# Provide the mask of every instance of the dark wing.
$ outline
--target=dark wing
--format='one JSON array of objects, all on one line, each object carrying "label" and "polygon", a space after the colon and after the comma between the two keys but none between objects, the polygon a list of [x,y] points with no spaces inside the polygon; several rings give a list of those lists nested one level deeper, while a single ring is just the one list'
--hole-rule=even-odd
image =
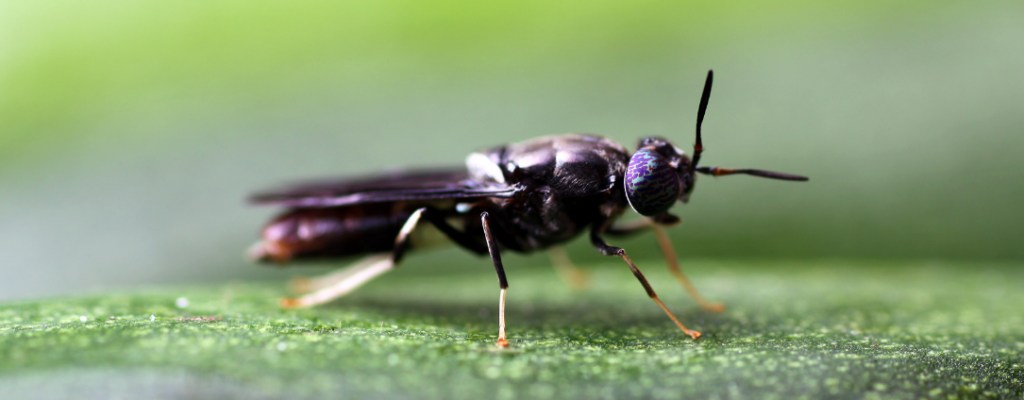
[{"label": "dark wing", "polygon": [[250,198],[251,202],[258,205],[275,205],[291,207],[329,207],[368,203],[399,201],[448,199],[467,199],[493,197],[506,198],[512,197],[516,191],[516,187],[498,183],[486,183],[471,179],[465,170],[450,169],[444,170],[410,171],[387,173],[349,179],[305,182],[281,189],[256,194]]}]

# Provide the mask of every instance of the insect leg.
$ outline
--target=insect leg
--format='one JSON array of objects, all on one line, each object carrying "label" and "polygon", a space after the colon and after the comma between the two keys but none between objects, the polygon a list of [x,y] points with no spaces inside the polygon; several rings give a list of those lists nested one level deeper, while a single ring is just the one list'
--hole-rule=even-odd
[{"label": "insect leg", "polygon": [[611,226],[604,233],[610,236],[622,237],[629,236],[644,231],[650,227],[651,223],[649,219],[645,218]]},{"label": "insect leg", "polygon": [[668,227],[674,226],[681,223],[681,219],[668,213],[666,213],[652,217],[647,217],[620,224],[607,227],[603,234],[620,237],[632,235],[643,231],[654,225],[658,225]]},{"label": "insect leg", "polygon": [[428,210],[425,208],[421,208],[413,212],[401,229],[396,239],[394,249],[390,257],[381,259],[353,272],[335,284],[297,298],[286,298],[281,300],[282,307],[289,308],[307,307],[328,302],[344,295],[382,274],[393,269],[402,256],[409,245],[409,236],[416,227],[423,214]]},{"label": "insect leg", "polygon": [[555,245],[548,248],[548,254],[556,271],[562,280],[575,290],[583,290],[589,285],[590,277],[590,271],[585,271],[574,266],[564,247],[560,245]]},{"label": "insect leg", "polygon": [[460,246],[466,249],[481,255],[487,254],[489,250],[487,246],[479,243],[466,233],[458,230],[453,227],[447,222],[443,213],[433,208],[427,207],[423,217],[425,218],[445,236]]},{"label": "insect leg", "polygon": [[691,330],[685,327],[671,312],[658,297],[656,293],[644,276],[627,255],[624,249],[608,245],[600,236],[600,230],[599,225],[595,225],[595,229],[591,230],[591,240],[593,245],[604,254],[610,256],[620,256],[627,264],[634,275],[642,285],[650,298],[655,301],[658,305],[679,328],[686,334],[696,339],[702,334],[700,332]]},{"label": "insect leg", "polygon": [[491,258],[497,273],[500,289],[499,318],[499,333],[497,343],[497,347],[508,347],[509,344],[506,338],[505,331],[505,304],[506,292],[508,285],[499,252],[498,244],[493,235],[490,226],[490,217],[488,212],[484,211],[481,215],[482,226]]},{"label": "insect leg", "polygon": [[293,293],[298,294],[304,294],[313,292],[336,284],[355,274],[371,265],[376,263],[389,257],[388,253],[371,255],[366,257],[346,268],[322,276],[310,278],[304,277],[297,277],[292,279],[288,285],[288,290]]},{"label": "insect leg", "polygon": [[678,218],[664,213],[658,220],[647,218],[630,222],[622,225],[609,227],[605,234],[617,236],[627,236],[649,228],[654,232],[664,257],[667,262],[668,269],[688,293],[698,304],[703,310],[714,312],[723,312],[725,307],[722,303],[712,303],[703,298],[698,291],[681,270],[675,252],[663,226],[678,223]]},{"label": "insect leg", "polygon": [[651,224],[651,228],[654,232],[664,257],[667,261],[669,270],[690,295],[699,305],[703,310],[714,312],[722,312],[725,308],[724,304],[718,302],[712,303],[703,298],[698,291],[681,270],[675,253],[671,243],[663,227],[656,224]]}]

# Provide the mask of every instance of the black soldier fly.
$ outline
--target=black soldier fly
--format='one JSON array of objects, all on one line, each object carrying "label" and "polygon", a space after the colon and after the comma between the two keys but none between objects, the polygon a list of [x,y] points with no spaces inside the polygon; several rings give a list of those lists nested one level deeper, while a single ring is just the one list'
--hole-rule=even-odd
[{"label": "black soldier fly", "polygon": [[[688,202],[697,173],[715,176],[742,174],[791,181],[807,181],[806,177],[754,169],[730,169],[698,165],[702,154],[701,127],[710,95],[714,73],[709,70],[698,109],[694,151],[692,160],[664,137],[643,137],[632,154],[622,145],[597,135],[575,134],[544,137],[469,154],[465,168],[384,174],[360,179],[308,183],[252,196],[253,204],[282,206],[288,210],[270,221],[262,231],[262,240],[251,248],[249,254],[254,260],[284,263],[291,260],[366,255],[365,259],[341,271],[319,278],[298,281],[293,289],[305,295],[281,300],[285,308],[316,306],[341,296],[398,265],[408,250],[427,245],[419,234],[431,226],[459,246],[481,255],[489,255],[495,268],[500,289],[498,346],[507,346],[504,315],[505,297],[508,284],[500,255],[501,249],[522,252],[554,248],[588,229],[591,244],[604,255],[621,257],[649,295],[681,330],[695,339],[701,334],[685,327],[667,308],[623,249],[606,244],[603,235],[623,236],[649,228],[654,232],[672,273],[705,310],[722,311],[722,305],[705,301],[683,275],[663,227],[677,224],[680,220],[667,212],[676,201]],[[646,218],[635,223],[618,225],[613,223],[629,207]]]}]

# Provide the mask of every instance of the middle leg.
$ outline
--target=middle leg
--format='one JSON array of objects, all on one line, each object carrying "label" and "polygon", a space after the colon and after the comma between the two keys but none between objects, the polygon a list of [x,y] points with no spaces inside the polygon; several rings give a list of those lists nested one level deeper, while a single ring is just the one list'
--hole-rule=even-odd
[{"label": "middle leg", "polygon": [[505,332],[505,301],[508,284],[503,267],[497,242],[493,235],[490,225],[490,217],[488,212],[485,211],[481,213],[482,228],[484,232],[489,252],[497,274],[500,288],[499,311],[499,335],[496,343],[498,347],[505,348],[509,346]]},{"label": "middle leg", "polygon": [[573,264],[567,253],[564,246],[560,245],[553,245],[548,248],[547,252],[558,275],[565,282],[573,289],[578,291],[586,289],[589,285],[590,281],[590,271],[580,269]]}]

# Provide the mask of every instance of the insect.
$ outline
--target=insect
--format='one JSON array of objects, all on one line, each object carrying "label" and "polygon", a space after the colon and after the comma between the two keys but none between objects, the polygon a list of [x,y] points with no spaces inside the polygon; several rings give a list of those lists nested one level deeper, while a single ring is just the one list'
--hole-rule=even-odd
[{"label": "insect", "polygon": [[[604,236],[623,236],[649,229],[654,232],[672,273],[699,304],[707,310],[722,311],[721,304],[705,301],[682,273],[663,227],[677,224],[681,220],[667,211],[678,201],[688,202],[698,173],[715,176],[741,174],[791,181],[807,181],[807,177],[753,169],[730,169],[698,165],[702,154],[701,127],[711,92],[713,72],[709,70],[698,109],[694,150],[692,160],[665,138],[653,136],[641,139],[634,152],[611,140],[597,135],[575,134],[544,137],[469,154],[465,168],[401,172],[345,180],[310,182],[252,196],[253,204],[281,206],[288,210],[270,221],[262,230],[262,239],[248,250],[251,259],[281,263],[303,259],[365,255],[364,259],[346,269],[318,278],[296,281],[292,288],[304,295],[281,300],[285,308],[314,306],[338,298],[397,266],[409,250],[429,246],[427,231],[434,229],[459,246],[480,255],[489,255],[497,275],[500,290],[498,347],[508,346],[505,330],[505,301],[508,282],[501,258],[501,250],[527,252],[553,248],[585,232],[596,249],[604,255],[621,257],[648,295],[683,332],[696,340],[701,334],[684,326],[666,307],[624,249],[607,244]],[[628,207],[646,218],[628,224],[615,224]]]}]

